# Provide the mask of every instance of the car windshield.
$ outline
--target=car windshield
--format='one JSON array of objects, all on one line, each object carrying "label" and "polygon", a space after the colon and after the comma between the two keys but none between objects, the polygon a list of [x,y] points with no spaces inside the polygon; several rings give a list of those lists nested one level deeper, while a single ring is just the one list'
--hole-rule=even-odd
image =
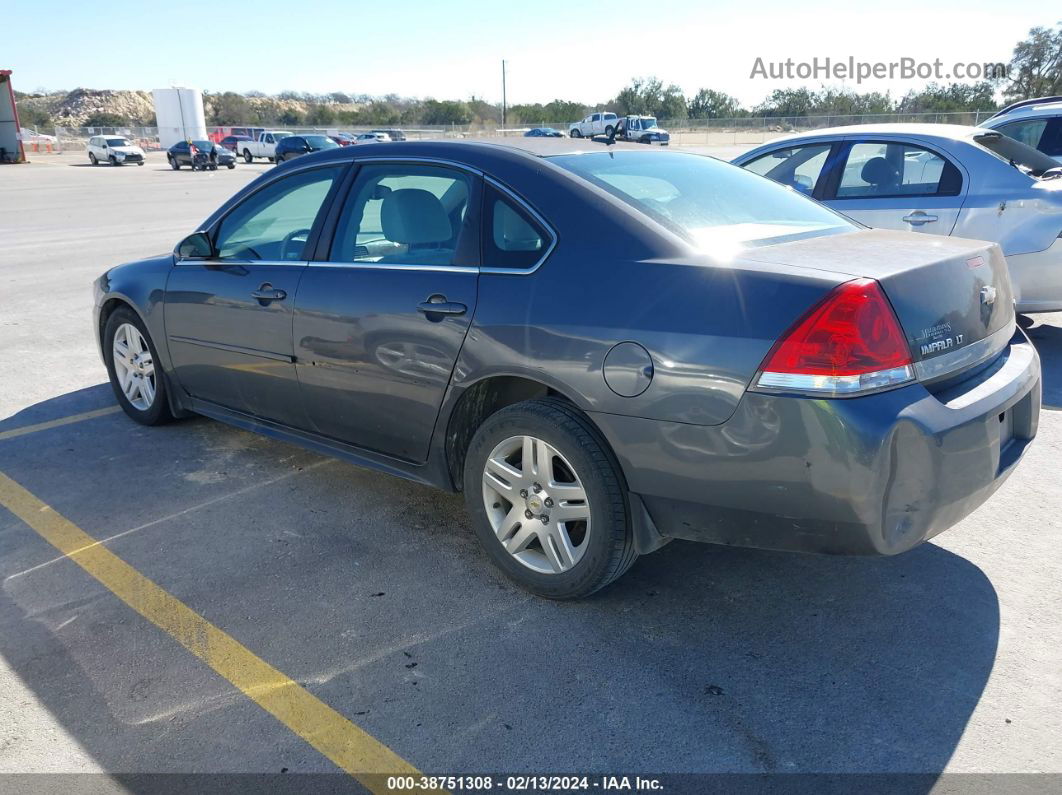
[{"label": "car windshield", "polygon": [[657,126],[657,122],[656,118],[652,117],[645,117],[640,120],[640,125],[641,129],[649,129]]},{"label": "car windshield", "polygon": [[214,145],[212,141],[206,140],[195,140],[191,142],[197,149],[204,150],[208,151],[212,149]]},{"label": "car windshield", "polygon": [[306,135],[308,136],[303,136],[308,145],[312,148],[320,149],[335,148],[339,146],[336,142],[326,136],[320,135]]},{"label": "car windshield", "polygon": [[121,138],[106,138],[106,145],[113,147],[131,146],[132,145],[127,139]]},{"label": "car windshield", "polygon": [[733,252],[745,248],[850,231],[859,228],[848,220],[798,193],[767,179],[713,158],[691,154],[615,151],[551,157],[551,161],[609,192],[709,253]]}]

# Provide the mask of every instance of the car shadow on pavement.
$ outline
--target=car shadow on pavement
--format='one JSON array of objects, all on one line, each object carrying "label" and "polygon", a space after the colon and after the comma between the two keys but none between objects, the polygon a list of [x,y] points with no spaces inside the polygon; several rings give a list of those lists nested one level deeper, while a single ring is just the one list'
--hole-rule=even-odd
[{"label": "car shadow on pavement", "polygon": [[[675,542],[642,559],[615,585],[582,602],[554,603],[527,596],[495,573],[466,526],[460,498],[342,464],[302,471],[297,481],[206,510],[125,540],[113,549],[287,673],[425,771],[440,773],[484,772],[873,772],[938,773],[945,768],[979,701],[995,661],[1000,619],[996,590],[976,565],[931,543],[894,558],[838,558],[739,549]],[[0,655],[67,733],[107,771],[226,770],[332,769],[329,764],[108,593],[68,564],[39,566],[57,553],[32,531],[0,508]],[[192,488],[188,472],[216,471],[209,457],[224,449],[226,470],[260,478],[293,448],[204,420],[144,430],[117,414],[0,444],[0,469],[87,528],[125,528],[145,519],[105,493],[96,505],[81,507],[74,480],[124,469],[139,456],[152,454],[163,472],[142,474],[144,490],[175,480],[177,496]],[[114,404],[109,387],[102,385],[40,403],[1,423],[0,432]]]},{"label": "car shadow on pavement", "polygon": [[[1062,326],[1045,323],[1034,317],[1032,325],[1023,325],[1027,334],[1039,353],[1042,368],[1043,402],[1044,407],[1054,409],[1062,409]],[[1062,317],[1056,313],[1052,318]]]}]

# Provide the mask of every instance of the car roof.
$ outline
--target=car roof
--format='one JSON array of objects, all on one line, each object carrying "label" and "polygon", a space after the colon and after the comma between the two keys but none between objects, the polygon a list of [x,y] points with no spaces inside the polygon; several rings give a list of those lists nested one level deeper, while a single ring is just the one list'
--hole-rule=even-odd
[{"label": "car roof", "polygon": [[1025,100],[1009,105],[996,113],[983,123],[991,122],[1000,123],[1005,120],[1020,118],[1045,116],[1062,115],[1062,96],[1052,96]]},{"label": "car roof", "polygon": [[888,123],[882,124],[848,125],[814,130],[786,135],[768,142],[775,143],[784,141],[817,137],[837,137],[853,135],[905,135],[942,140],[963,140],[984,132],[984,128],[964,125],[921,123]]}]

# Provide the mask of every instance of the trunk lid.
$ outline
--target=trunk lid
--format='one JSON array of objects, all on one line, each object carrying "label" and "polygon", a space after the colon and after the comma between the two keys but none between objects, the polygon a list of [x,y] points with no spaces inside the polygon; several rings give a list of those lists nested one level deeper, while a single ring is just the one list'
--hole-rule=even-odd
[{"label": "trunk lid", "polygon": [[745,251],[742,260],[815,269],[848,276],[872,278],[879,282],[896,313],[908,342],[919,380],[932,381],[978,365],[1003,349],[1013,333],[1015,317],[1012,292],[1005,259],[998,245],[987,242],[939,236],[932,237],[888,230],[861,230],[852,233],[824,236]]}]

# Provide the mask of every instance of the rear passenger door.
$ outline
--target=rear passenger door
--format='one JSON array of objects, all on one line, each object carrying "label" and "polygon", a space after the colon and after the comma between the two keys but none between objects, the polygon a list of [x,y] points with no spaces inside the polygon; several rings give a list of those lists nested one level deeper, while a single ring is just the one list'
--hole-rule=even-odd
[{"label": "rear passenger door", "polygon": [[960,167],[948,157],[926,146],[907,141],[854,139],[847,141],[832,167],[821,197],[830,207],[870,227],[946,235],[951,234],[965,199],[968,181]]},{"label": "rear passenger door", "polygon": [[361,166],[342,206],[337,206],[325,228],[333,230],[305,271],[295,300],[294,351],[303,400],[313,431],[365,449],[417,463],[425,461],[437,415],[476,306],[479,271],[478,220],[481,188],[478,176],[454,167],[424,163],[374,162]]}]

